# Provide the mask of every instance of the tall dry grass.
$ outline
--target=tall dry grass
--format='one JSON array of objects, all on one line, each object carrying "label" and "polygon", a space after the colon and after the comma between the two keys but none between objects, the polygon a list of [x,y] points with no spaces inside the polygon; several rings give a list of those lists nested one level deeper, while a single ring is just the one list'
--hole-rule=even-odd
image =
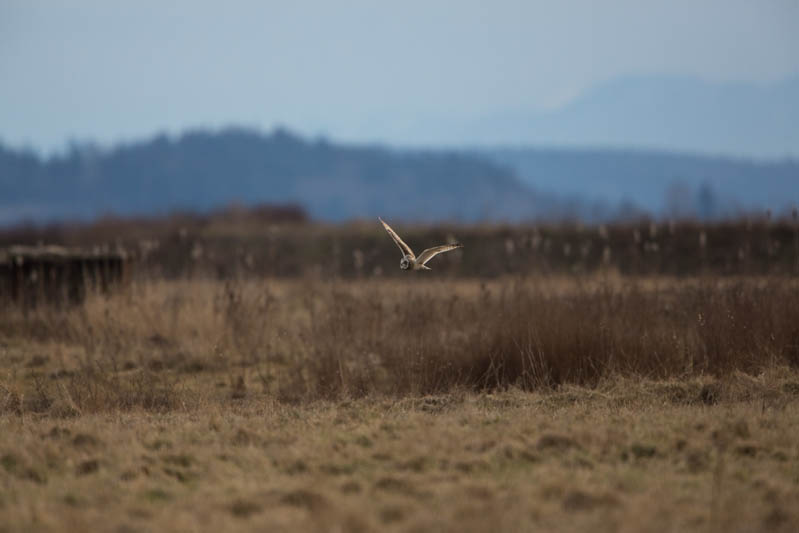
[{"label": "tall dry grass", "polygon": [[[463,242],[465,249],[438,257],[431,265],[439,275],[465,278],[539,274],[591,274],[611,268],[625,275],[716,276],[764,275],[799,276],[799,219],[755,217],[714,223],[701,223],[689,220],[670,222],[646,220],[589,227],[578,223],[501,225],[497,224],[414,226],[391,221],[405,240],[418,251],[430,245],[450,241]],[[89,224],[57,225],[42,228],[28,227],[0,230],[0,245],[40,243],[90,247],[100,244],[121,245],[137,255],[137,271],[140,279],[248,279],[268,277],[295,278],[307,275],[324,279],[386,277],[400,277],[398,252],[376,220],[330,225],[308,222],[299,210],[272,208],[260,210],[228,210],[205,216],[189,214],[138,219],[105,219]]]},{"label": "tall dry grass", "polygon": [[0,406],[8,410],[70,413],[136,408],[168,411],[188,402],[215,402],[260,395],[294,401],[373,395],[420,395],[462,389],[480,390],[556,388],[567,383],[590,386],[617,375],[657,379],[759,372],[778,365],[799,366],[799,285],[779,280],[707,281],[528,278],[488,282],[435,280],[416,277],[394,282],[253,281],[241,282],[196,281],[143,283],[107,298],[96,295],[80,308],[23,310],[6,307],[0,310],[0,333],[3,367],[0,376]]}]

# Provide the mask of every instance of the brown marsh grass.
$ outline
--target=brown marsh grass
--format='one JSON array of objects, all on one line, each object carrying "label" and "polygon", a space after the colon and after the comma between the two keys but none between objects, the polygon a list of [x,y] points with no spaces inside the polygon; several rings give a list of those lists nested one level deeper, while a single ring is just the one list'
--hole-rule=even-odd
[{"label": "brown marsh grass", "polygon": [[[210,395],[209,389],[229,387],[230,383],[259,394],[291,401],[444,393],[459,389],[478,391],[552,389],[566,384],[594,387],[601,380],[620,375],[662,380],[698,376],[720,377],[738,371],[754,375],[774,366],[799,366],[799,285],[785,280],[623,280],[619,278],[584,278],[576,282],[563,278],[508,279],[494,282],[443,281],[408,277],[405,281],[209,281],[142,283],[107,299],[98,295],[81,308],[28,310],[7,307],[2,311],[0,338],[3,338],[6,368],[11,360],[24,369],[2,383],[11,396],[23,394],[40,409],[68,393],[69,403],[83,413],[136,407],[167,408],[180,396],[184,402]],[[226,387],[211,383],[225,375]]]},{"label": "brown marsh grass", "polygon": [[[799,276],[799,218],[752,217],[704,224],[693,220],[663,221],[650,220],[594,226],[577,223],[504,225],[500,224],[472,224],[408,225],[398,221],[389,221],[410,245],[423,248],[434,243],[460,241],[465,249],[438,257],[432,265],[438,276],[469,278],[495,278],[510,275],[585,275],[612,269],[625,275],[646,276]],[[318,277],[325,279],[386,277],[401,278],[397,251],[376,219],[335,225],[311,223],[296,208],[268,206],[258,209],[228,209],[205,216],[188,214],[136,219],[102,219],[93,223],[0,229],[0,245],[48,243],[90,248],[100,243],[121,245],[138,256],[138,275],[144,279],[185,279],[199,276],[213,279]]]},{"label": "brown marsh grass", "polygon": [[795,531],[799,522],[794,503],[799,497],[799,373],[799,284],[788,278],[630,278],[605,276],[545,276],[480,280],[407,277],[400,280],[207,280],[138,282],[124,292],[94,297],[76,308],[0,309],[0,531],[279,530],[403,531],[568,530],[601,531]]},{"label": "brown marsh grass", "polygon": [[705,378],[663,382],[616,378],[589,389],[565,385],[552,392],[524,392],[514,388],[498,393],[453,393],[429,396],[306,402],[298,406],[252,396],[206,403],[201,408],[177,405],[164,414],[142,409],[71,416],[4,415],[0,421],[0,531],[346,531],[572,531],[617,532],[662,531],[793,532],[799,524],[795,503],[799,497],[798,375],[785,369],[775,369],[758,376],[732,375],[716,381]]}]

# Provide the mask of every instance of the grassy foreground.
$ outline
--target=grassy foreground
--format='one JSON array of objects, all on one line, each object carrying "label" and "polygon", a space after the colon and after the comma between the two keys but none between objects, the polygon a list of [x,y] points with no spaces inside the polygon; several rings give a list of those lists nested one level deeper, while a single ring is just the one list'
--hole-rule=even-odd
[{"label": "grassy foreground", "polygon": [[5,416],[0,421],[0,531],[218,531],[222,530],[439,531],[531,530],[542,531],[796,531],[799,523],[799,376],[778,370],[758,378],[736,375],[719,382],[642,382],[619,380],[590,389],[567,386],[556,392],[531,393],[512,390],[497,394],[458,393],[402,399],[369,398],[293,406],[266,401],[242,401],[200,409],[159,414],[137,411],[87,415],[64,419]]},{"label": "grassy foreground", "polygon": [[96,297],[77,309],[0,309],[0,531],[218,531],[223,530],[426,531],[799,531],[799,289],[794,281],[782,279],[623,279],[605,278],[529,278],[484,282],[412,278],[406,282],[356,281],[151,282],[108,298]]}]

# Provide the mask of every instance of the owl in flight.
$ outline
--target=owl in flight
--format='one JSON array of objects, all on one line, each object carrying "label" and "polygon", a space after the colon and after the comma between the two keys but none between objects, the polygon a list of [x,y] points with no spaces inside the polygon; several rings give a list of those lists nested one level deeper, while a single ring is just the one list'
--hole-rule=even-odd
[{"label": "owl in flight", "polygon": [[386,222],[379,218],[380,221],[390,236],[399,247],[403,255],[399,265],[402,270],[433,270],[425,265],[435,256],[441,253],[450,251],[464,246],[459,243],[455,243],[438,246],[426,249],[417,257],[410,248]]}]

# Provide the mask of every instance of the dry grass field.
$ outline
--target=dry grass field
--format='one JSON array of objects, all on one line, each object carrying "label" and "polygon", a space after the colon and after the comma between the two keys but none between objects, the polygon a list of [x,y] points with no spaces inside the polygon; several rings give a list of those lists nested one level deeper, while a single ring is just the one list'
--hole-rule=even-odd
[{"label": "dry grass field", "polygon": [[109,296],[95,295],[78,307],[0,308],[0,531],[218,531],[222,530],[425,531],[797,531],[799,525],[799,283],[782,277],[631,278],[599,273],[594,276],[535,276],[478,280],[412,276],[401,279],[336,280],[142,281]]},{"label": "dry grass field", "polygon": [[[411,248],[456,241],[463,243],[465,249],[437,257],[432,265],[437,277],[494,279],[510,275],[594,275],[610,268],[626,276],[794,276],[799,276],[799,218],[752,217],[711,223],[683,220],[669,222],[645,220],[597,226],[564,222],[556,224],[457,224],[415,225],[388,220]],[[264,207],[260,209],[225,210],[207,215],[176,215],[160,218],[132,219],[105,219],[89,224],[62,224],[46,227],[19,227],[0,231],[0,245],[50,243],[91,248],[99,243],[120,244],[140,257],[136,268],[141,277],[149,279],[181,279],[199,277],[218,279],[245,278],[295,278],[302,276],[326,279],[366,279],[373,277],[405,279],[397,267],[400,257],[376,219],[333,225],[304,221],[301,214],[284,209]]]}]

